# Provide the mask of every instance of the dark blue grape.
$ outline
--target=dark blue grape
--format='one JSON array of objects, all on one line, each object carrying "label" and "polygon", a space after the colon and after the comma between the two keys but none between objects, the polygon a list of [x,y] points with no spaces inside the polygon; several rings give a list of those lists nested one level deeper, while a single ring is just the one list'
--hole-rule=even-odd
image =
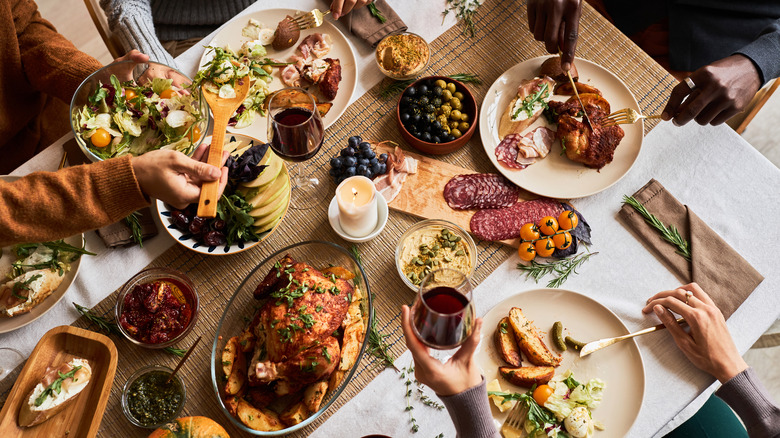
[{"label": "dark blue grape", "polygon": [[344,175],[348,177],[355,176],[356,174],[356,167],[352,166],[348,166],[344,171]]},{"label": "dark blue grape", "polygon": [[363,142],[359,143],[359,149],[361,152],[366,150],[370,150],[371,148],[371,147],[370,143],[366,142]]},{"label": "dark blue grape", "polygon": [[446,141],[446,142],[450,142],[455,140],[455,138],[452,134],[447,134]]},{"label": "dark blue grape", "polygon": [[375,174],[370,167],[366,171],[364,176],[365,176],[370,179],[373,179],[375,176]]},{"label": "dark blue grape", "polygon": [[340,157],[334,157],[330,159],[330,164],[332,168],[337,169],[343,166],[343,159]]},{"label": "dark blue grape", "polygon": [[366,173],[368,169],[366,165],[361,165],[358,165],[356,169],[357,174],[360,175],[365,176]]},{"label": "dark blue grape", "polygon": [[362,140],[360,136],[351,136],[348,140],[348,146],[357,149],[358,145]]},{"label": "dark blue grape", "polygon": [[333,177],[337,177],[339,173],[339,170],[335,168],[331,168],[330,170],[329,168],[329,175]]},{"label": "dark blue grape", "polygon": [[346,179],[346,176],[344,175],[339,175],[335,180],[336,185],[338,185]]},{"label": "dark blue grape", "polygon": [[369,159],[369,164],[372,166],[378,163],[378,159],[375,157]]},{"label": "dark blue grape", "polygon": [[355,152],[355,151],[353,148],[349,147],[342,149],[341,153],[340,153],[342,157],[349,157],[354,156]]},{"label": "dark blue grape", "polygon": [[410,87],[406,90],[405,95],[412,97],[414,97],[417,93],[418,90],[414,87]]},{"label": "dark blue grape", "polygon": [[381,173],[381,164],[377,162],[373,163],[372,162],[371,169],[372,173],[376,175],[382,174]]},{"label": "dark blue grape", "polygon": [[347,167],[353,167],[357,165],[357,159],[353,156],[348,156],[350,157],[345,157],[344,162],[344,166]]},{"label": "dark blue grape", "polygon": [[369,160],[366,158],[359,158],[357,161],[358,165],[362,165],[367,166],[369,165]]},{"label": "dark blue grape", "polygon": [[369,149],[364,155],[364,156],[370,160],[376,157],[376,153],[372,150]]},{"label": "dark blue grape", "polygon": [[380,167],[379,172],[376,173],[378,174],[385,174],[387,171],[387,165],[384,163],[379,163]]},{"label": "dark blue grape", "polygon": [[383,153],[379,156],[379,161],[383,163],[385,163],[387,161],[388,155],[389,154]]}]

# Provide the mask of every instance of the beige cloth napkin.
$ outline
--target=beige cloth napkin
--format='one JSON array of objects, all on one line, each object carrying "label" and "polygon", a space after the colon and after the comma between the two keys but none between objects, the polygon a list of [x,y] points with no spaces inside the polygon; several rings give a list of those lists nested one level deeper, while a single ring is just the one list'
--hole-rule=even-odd
[{"label": "beige cloth napkin", "polygon": [[407,30],[407,26],[385,0],[375,0],[374,3],[376,7],[386,19],[385,23],[381,23],[376,17],[372,16],[368,7],[363,7],[353,11],[339,19],[354,35],[366,41],[370,46],[374,47],[387,35]]},{"label": "beige cloth napkin", "polygon": [[674,225],[689,243],[692,258],[690,262],[675,252],[676,248],[661,238],[657,230],[650,226],[638,212],[628,205],[623,205],[618,216],[625,226],[683,283],[697,282],[710,295],[727,319],[765,278],[757,271],[736,251],[717,234],[689,208],[682,204],[657,181],[653,179],[633,195],[649,212],[657,217],[667,226]]}]

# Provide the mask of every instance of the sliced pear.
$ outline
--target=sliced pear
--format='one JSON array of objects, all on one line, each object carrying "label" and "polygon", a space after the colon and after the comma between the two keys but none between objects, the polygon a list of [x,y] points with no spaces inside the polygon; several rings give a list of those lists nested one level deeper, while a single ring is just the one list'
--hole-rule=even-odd
[{"label": "sliced pear", "polygon": [[275,180],[270,184],[264,187],[244,188],[242,187],[240,190],[247,200],[247,202],[253,206],[253,208],[258,208],[267,205],[280,197],[286,191],[290,191],[290,183],[286,168],[283,166],[282,170]]},{"label": "sliced pear", "polygon": [[269,147],[266,156],[270,155],[269,159],[264,163],[266,157],[261,162],[261,164],[267,164],[268,165],[256,179],[250,182],[242,183],[242,187],[260,187],[270,183],[276,179],[284,165],[283,160],[273,153]]},{"label": "sliced pear", "polygon": [[281,220],[283,215],[279,215],[276,219],[266,226],[260,227],[255,227],[255,232],[259,235],[263,233],[271,231]]}]

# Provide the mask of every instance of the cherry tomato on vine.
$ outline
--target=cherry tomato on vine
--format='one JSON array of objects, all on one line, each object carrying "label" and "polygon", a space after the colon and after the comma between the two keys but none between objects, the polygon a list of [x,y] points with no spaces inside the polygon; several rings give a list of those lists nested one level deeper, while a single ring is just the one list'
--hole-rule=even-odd
[{"label": "cherry tomato on vine", "polygon": [[578,224],[578,217],[575,212],[568,210],[561,213],[558,218],[558,222],[561,229],[567,230],[571,230],[575,228]]},{"label": "cherry tomato on vine", "polygon": [[521,242],[518,248],[518,253],[520,258],[525,261],[530,261],[534,259],[536,255],[536,251],[533,243],[529,242]]},{"label": "cherry tomato on vine", "polygon": [[544,404],[547,400],[555,391],[549,385],[543,384],[538,386],[533,393],[533,398],[540,406],[544,406]]},{"label": "cherry tomato on vine", "polygon": [[571,234],[567,231],[563,231],[562,233],[554,235],[552,238],[554,244],[556,248],[562,250],[568,248],[572,243],[572,239]]},{"label": "cherry tomato on vine", "polygon": [[547,237],[549,238],[544,238],[539,240],[534,243],[534,247],[538,255],[542,257],[547,257],[551,256],[555,249],[555,246],[551,238]]},{"label": "cherry tomato on vine", "polygon": [[176,91],[171,88],[167,88],[169,89],[163,90],[160,94],[160,98],[165,99],[169,99],[175,95],[177,94]]},{"label": "cherry tomato on vine", "polygon": [[538,225],[541,232],[545,235],[551,235],[558,231],[559,227],[557,220],[551,216],[546,216],[539,221]]},{"label": "cherry tomato on vine", "polygon": [[527,223],[521,227],[520,234],[521,239],[528,241],[539,239],[541,237],[539,229],[537,225],[532,223]]},{"label": "cherry tomato on vine", "polygon": [[98,128],[92,135],[90,138],[91,143],[98,148],[102,148],[107,146],[111,142],[112,138],[108,131],[102,128]]}]

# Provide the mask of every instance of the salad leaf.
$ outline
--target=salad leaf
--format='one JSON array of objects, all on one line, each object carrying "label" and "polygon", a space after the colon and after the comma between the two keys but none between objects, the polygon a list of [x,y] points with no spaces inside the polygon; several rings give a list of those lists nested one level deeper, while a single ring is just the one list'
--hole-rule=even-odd
[{"label": "salad leaf", "polygon": [[142,132],[142,128],[140,123],[138,119],[133,118],[131,113],[127,111],[114,113],[113,119],[116,124],[119,128],[119,130],[130,135],[134,137],[139,137]]},{"label": "salad leaf", "polygon": [[173,79],[168,79],[156,77],[151,80],[152,82],[151,87],[153,92],[159,96],[163,91],[172,87]]},{"label": "salad leaf", "polygon": [[568,371],[562,375],[556,376],[548,383],[554,390],[545,403],[545,407],[555,414],[556,418],[560,421],[569,416],[574,408],[580,406],[584,406],[590,409],[597,408],[602,399],[605,384],[602,380],[595,378],[590,380],[586,383],[582,384],[573,379],[571,371]]},{"label": "salad leaf", "polygon": [[116,99],[115,97],[122,94],[123,89],[121,84],[115,75],[111,74],[110,79],[111,85],[113,86],[114,92],[112,95],[112,99],[113,99],[116,106],[120,111],[124,111],[126,108],[126,106],[123,99]]},{"label": "salad leaf", "polygon": [[101,87],[96,90],[93,94],[88,97],[88,101],[93,105],[97,105],[100,101],[104,100],[108,94],[107,90],[101,86]]},{"label": "salad leaf", "polygon": [[235,192],[229,195],[223,194],[217,206],[217,217],[226,222],[225,238],[228,245],[241,241],[256,241],[260,238],[253,229],[254,219],[249,213],[252,209],[252,205],[248,203],[240,192]]}]

